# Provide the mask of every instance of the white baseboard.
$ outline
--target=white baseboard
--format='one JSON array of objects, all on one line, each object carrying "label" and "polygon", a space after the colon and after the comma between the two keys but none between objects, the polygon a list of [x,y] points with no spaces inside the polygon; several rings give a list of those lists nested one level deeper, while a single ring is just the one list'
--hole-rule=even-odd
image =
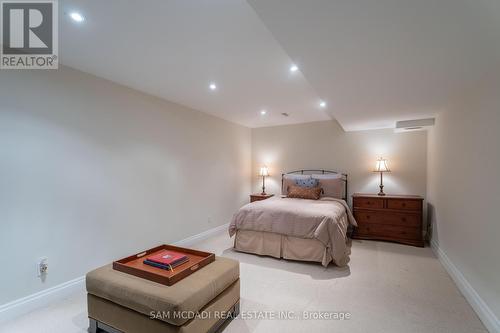
[{"label": "white baseboard", "polygon": [[435,241],[431,241],[431,248],[448,273],[452,278],[463,295],[467,300],[490,333],[500,333],[500,321],[484,301],[474,289],[457,267],[453,263],[446,254]]},{"label": "white baseboard", "polygon": [[[36,293],[13,301],[2,305],[0,305],[0,323],[10,320],[28,313],[40,308],[50,305],[52,302],[60,300],[76,292],[85,292],[85,276],[82,276],[73,280],[65,282],[56,286],[46,289]],[[199,241],[201,241],[228,228],[229,224],[226,224],[213,228],[174,243],[174,245],[181,246],[189,246]]]},{"label": "white baseboard", "polygon": [[65,282],[56,286],[46,289],[36,293],[13,301],[0,306],[0,323],[23,315],[37,309],[48,305],[52,302],[62,299],[76,292],[83,292],[85,289],[85,277],[83,276],[73,280]]},{"label": "white baseboard", "polygon": [[182,240],[173,243],[173,245],[180,246],[189,246],[199,241],[201,241],[224,230],[227,230],[229,226],[229,222],[228,224],[221,225],[217,227],[210,229],[198,234],[194,235]]}]

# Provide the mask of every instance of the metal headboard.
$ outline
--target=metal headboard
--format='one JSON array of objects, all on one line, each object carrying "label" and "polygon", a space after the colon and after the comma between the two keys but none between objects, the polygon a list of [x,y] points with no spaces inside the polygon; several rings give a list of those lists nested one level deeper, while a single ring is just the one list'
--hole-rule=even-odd
[{"label": "metal headboard", "polygon": [[348,175],[346,174],[335,171],[326,170],[318,169],[305,169],[303,170],[298,170],[285,173],[282,173],[282,181],[281,190],[283,194],[283,192],[284,176],[290,174],[319,174],[317,173],[326,174],[340,174],[343,176],[340,179],[344,181],[344,189],[343,200],[347,201],[348,192]]}]

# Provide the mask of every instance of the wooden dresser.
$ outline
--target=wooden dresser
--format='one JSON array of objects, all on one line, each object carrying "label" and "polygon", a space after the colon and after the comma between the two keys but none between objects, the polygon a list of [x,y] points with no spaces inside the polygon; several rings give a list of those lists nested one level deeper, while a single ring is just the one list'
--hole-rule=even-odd
[{"label": "wooden dresser", "polygon": [[389,195],[383,196],[379,196],[375,194],[353,194],[353,212],[358,225],[353,234],[353,238],[358,239],[387,240],[422,247],[424,246],[423,235],[423,198],[419,196]]},{"label": "wooden dresser", "polygon": [[268,194],[264,195],[260,194],[251,194],[250,197],[250,202],[253,202],[267,199],[274,196],[274,194]]}]

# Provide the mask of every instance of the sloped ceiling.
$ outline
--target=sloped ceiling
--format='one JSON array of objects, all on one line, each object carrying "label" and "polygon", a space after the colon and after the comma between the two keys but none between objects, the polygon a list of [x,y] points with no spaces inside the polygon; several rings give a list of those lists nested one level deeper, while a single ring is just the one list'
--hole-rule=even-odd
[{"label": "sloped ceiling", "polygon": [[[137,1],[133,0],[89,0],[85,1],[67,0],[60,2],[60,53],[63,64],[174,102],[250,127],[277,125],[330,119],[329,115],[317,107],[319,97],[300,72],[290,73],[291,60],[262,23],[251,7],[243,0],[214,0],[206,1],[160,0]],[[86,20],[80,24],[73,22],[68,15],[75,9],[84,15]],[[208,84],[213,81],[219,89],[211,91]],[[260,113],[262,108],[268,112],[264,117]],[[281,116],[283,112],[289,113],[289,117]]]},{"label": "sloped ceiling", "polygon": [[[394,127],[395,121],[428,117],[445,108],[450,98],[478,80],[493,67],[499,65],[499,4],[493,0],[349,0],[202,0],[196,1],[174,0],[150,0],[142,2],[130,0],[64,0],[60,2],[60,54],[63,64],[165,99],[250,127],[256,127],[335,119],[347,130]],[[74,10],[81,12],[87,19],[77,25],[67,14]],[[290,74],[289,67],[295,62],[300,70]],[[321,109],[318,105],[320,100],[327,101],[327,109]],[[208,88],[210,81],[218,85],[216,92]],[[265,108],[266,115],[259,114]]]}]

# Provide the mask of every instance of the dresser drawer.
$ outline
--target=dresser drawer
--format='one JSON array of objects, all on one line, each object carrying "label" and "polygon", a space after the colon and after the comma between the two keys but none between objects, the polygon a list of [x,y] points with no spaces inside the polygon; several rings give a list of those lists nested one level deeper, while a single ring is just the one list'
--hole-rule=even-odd
[{"label": "dresser drawer", "polygon": [[384,212],[357,210],[354,215],[356,220],[360,225],[365,224],[382,224],[403,226],[414,227],[421,227],[421,216],[418,214],[403,214]]},{"label": "dresser drawer", "polygon": [[390,209],[403,210],[420,211],[422,208],[422,201],[418,200],[398,199],[389,199],[387,203],[387,208]]},{"label": "dresser drawer", "polygon": [[380,198],[355,198],[354,197],[353,202],[354,207],[365,208],[369,208],[380,209],[384,208],[384,199]]},{"label": "dresser drawer", "polygon": [[366,224],[368,225],[361,225],[356,229],[355,233],[361,236],[371,236],[383,238],[388,239],[399,239],[420,240],[422,236],[420,228],[405,227],[389,225],[378,225],[374,224],[372,225]]}]

